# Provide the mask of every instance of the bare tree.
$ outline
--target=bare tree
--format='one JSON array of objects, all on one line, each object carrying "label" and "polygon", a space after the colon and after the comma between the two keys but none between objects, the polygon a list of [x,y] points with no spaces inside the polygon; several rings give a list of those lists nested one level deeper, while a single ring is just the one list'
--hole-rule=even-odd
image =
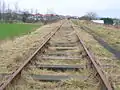
[{"label": "bare tree", "polygon": [[35,13],[36,14],[38,14],[38,10],[36,8]]},{"label": "bare tree", "polygon": [[12,9],[11,11],[10,6],[9,3],[5,14],[5,21],[9,23],[12,21]]},{"label": "bare tree", "polygon": [[18,6],[18,2],[15,2],[14,6],[15,10],[15,12],[13,14],[15,20],[19,19],[18,18],[19,7]]},{"label": "bare tree", "polygon": [[19,7],[18,6],[18,2],[17,1],[14,5],[15,11],[17,14]]},{"label": "bare tree", "polygon": [[30,15],[29,11],[24,9],[22,16],[22,20],[23,22],[27,22],[27,20]]},{"label": "bare tree", "polygon": [[1,6],[2,2],[0,0],[0,21],[2,17],[1,7],[2,5]]},{"label": "bare tree", "polygon": [[88,20],[93,20],[97,18],[97,14],[94,12],[89,12],[84,16],[87,17]]},{"label": "bare tree", "polygon": [[2,9],[2,18],[4,21],[5,17],[4,19],[5,10],[6,6],[4,0],[2,3],[2,7],[1,5]]},{"label": "bare tree", "polygon": [[30,9],[30,13],[33,14],[34,10],[33,12],[33,9]]}]

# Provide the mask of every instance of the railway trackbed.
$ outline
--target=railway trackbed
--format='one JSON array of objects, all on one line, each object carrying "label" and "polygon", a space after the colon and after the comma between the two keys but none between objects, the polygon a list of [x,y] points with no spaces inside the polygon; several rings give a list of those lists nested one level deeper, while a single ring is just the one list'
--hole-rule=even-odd
[{"label": "railway trackbed", "polygon": [[109,51],[114,54],[116,58],[120,59],[120,51],[115,49],[109,45],[106,41],[97,34],[94,32],[89,28],[85,26],[80,26],[81,29],[86,31],[87,33],[91,34],[94,38],[96,40],[103,46],[105,47],[103,48],[105,48]]},{"label": "railway trackbed", "polygon": [[110,66],[105,65],[101,65],[97,62],[96,61],[93,56],[88,50],[85,46],[83,41],[80,38],[80,37],[77,32],[72,25],[71,22],[67,21],[65,23],[61,25],[47,36],[45,40],[41,46],[37,49],[33,55],[28,58],[25,63],[21,66],[12,74],[4,74],[1,76],[5,77],[6,75],[6,77],[3,83],[1,83],[0,90],[49,90],[113,90],[112,85],[107,78],[103,72],[101,68],[102,67],[106,68]]}]

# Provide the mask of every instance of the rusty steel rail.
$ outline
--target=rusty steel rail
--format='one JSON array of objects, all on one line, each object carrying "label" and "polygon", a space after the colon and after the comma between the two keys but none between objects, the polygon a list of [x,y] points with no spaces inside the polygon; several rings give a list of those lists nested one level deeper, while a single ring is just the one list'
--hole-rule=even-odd
[{"label": "rusty steel rail", "polygon": [[[92,55],[88,50],[84,43],[81,39],[78,33],[78,32],[73,25],[70,26],[74,29],[72,30],[75,30],[76,34],[78,37],[80,41],[80,43],[81,43],[89,58],[91,63],[96,71],[98,72],[96,73],[100,76],[99,77],[103,84],[104,85],[102,90],[113,90],[113,88],[111,84],[106,76],[102,70],[99,64],[98,62],[97,64],[97,62],[93,57]],[[72,22],[71,21],[71,23],[72,23]]]},{"label": "rusty steel rail", "polygon": [[55,28],[54,31],[53,31],[46,35],[47,37],[36,51],[23,63],[12,75],[11,74],[7,81],[1,84],[0,89],[0,90],[4,90],[13,80],[23,69],[27,64],[28,66],[28,64],[37,54],[41,49],[50,39],[61,27],[63,24],[64,23],[60,24],[60,26]]}]

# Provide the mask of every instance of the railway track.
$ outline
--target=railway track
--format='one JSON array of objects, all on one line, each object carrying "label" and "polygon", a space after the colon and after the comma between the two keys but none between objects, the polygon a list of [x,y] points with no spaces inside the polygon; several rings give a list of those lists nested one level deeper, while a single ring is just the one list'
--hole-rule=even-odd
[{"label": "railway track", "polygon": [[[83,41],[81,40],[79,34],[78,36],[77,30],[75,30],[73,25],[68,21],[67,21],[63,24],[62,24],[54,30],[48,35],[47,35],[45,40],[41,46],[37,49],[33,55],[28,58],[25,63],[16,70],[13,74],[9,76],[7,80],[1,84],[0,89],[1,90],[12,90],[16,88],[14,87],[19,85],[21,88],[25,88],[23,90],[31,89],[31,90],[35,89],[36,90],[48,90],[52,89],[63,90],[71,90],[75,89],[76,90],[80,90],[86,88],[89,90],[113,90],[111,84],[108,80],[104,73],[102,71],[100,64],[94,59],[92,55],[85,46]],[[101,66],[106,68],[108,66]]]},{"label": "railway track", "polygon": [[[97,59],[97,63],[98,61],[101,65],[102,64],[110,66],[107,68],[101,67],[104,72],[109,79],[110,83],[111,81],[114,88],[114,90],[118,90],[117,89],[119,90],[119,84],[120,80],[119,79],[119,73],[120,73],[119,69],[120,71],[119,67],[120,69],[119,64],[119,53],[115,50],[102,39],[101,40],[100,36],[92,32],[92,29],[89,29],[94,27],[89,27],[89,24],[88,26],[82,23],[75,25],[75,28],[81,31],[78,33],[80,34],[84,41],[88,42],[87,46],[90,47],[92,48],[91,49],[92,51],[97,50],[93,53],[97,56],[95,56]],[[85,38],[82,34],[84,33],[86,37]],[[96,45],[95,47],[91,47],[92,46],[94,45],[95,43]],[[102,47],[100,50],[101,45]],[[87,36],[88,40],[86,38]],[[108,51],[110,52],[105,52]],[[104,53],[103,55],[101,54]]]}]

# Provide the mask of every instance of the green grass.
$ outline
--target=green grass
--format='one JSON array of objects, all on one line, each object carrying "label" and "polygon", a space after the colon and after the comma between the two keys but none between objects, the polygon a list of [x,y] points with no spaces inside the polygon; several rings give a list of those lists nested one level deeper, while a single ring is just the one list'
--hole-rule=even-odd
[{"label": "green grass", "polygon": [[0,40],[8,39],[13,38],[17,36],[23,35],[27,34],[36,29],[40,27],[40,25],[36,24],[38,25],[34,24],[0,24]]}]

